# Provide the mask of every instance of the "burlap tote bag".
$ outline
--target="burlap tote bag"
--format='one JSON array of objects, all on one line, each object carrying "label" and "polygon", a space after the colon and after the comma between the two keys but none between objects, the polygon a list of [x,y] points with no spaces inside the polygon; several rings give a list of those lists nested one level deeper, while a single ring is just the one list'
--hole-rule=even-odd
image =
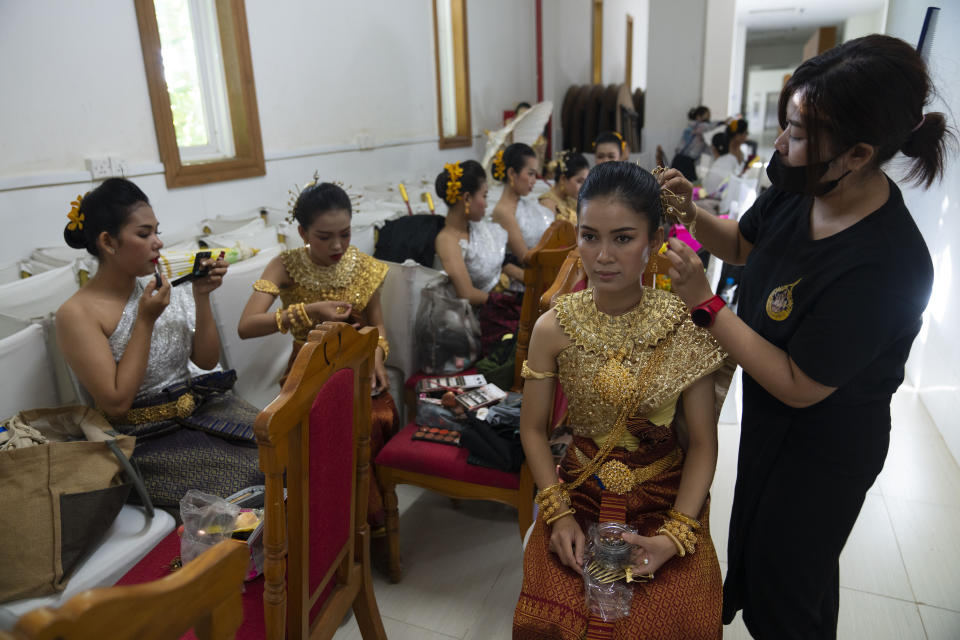
[{"label": "burlap tote bag", "polygon": [[73,406],[21,412],[5,424],[11,428],[26,424],[47,439],[47,443],[0,451],[0,528],[4,533],[0,553],[0,602],[40,596],[63,590],[68,580],[86,554],[99,544],[135,485],[149,517],[154,513],[141,479],[129,462],[135,444],[135,437],[116,434],[101,414],[87,407]]}]

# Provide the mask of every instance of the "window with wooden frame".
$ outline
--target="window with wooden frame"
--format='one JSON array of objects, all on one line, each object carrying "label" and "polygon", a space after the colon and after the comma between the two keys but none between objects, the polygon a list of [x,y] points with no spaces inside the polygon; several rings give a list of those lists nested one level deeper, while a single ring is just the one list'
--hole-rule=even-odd
[{"label": "window with wooden frame", "polygon": [[244,4],[243,0],[134,0],[160,155],[165,168],[166,182],[169,188],[266,175]]},{"label": "window with wooden frame", "polygon": [[603,4],[602,0],[593,0],[592,19],[592,84],[602,84],[602,62],[603,40]]},{"label": "window with wooden frame", "polygon": [[471,124],[466,0],[433,0],[434,32],[436,63],[439,139],[439,148],[469,147],[474,143]]}]

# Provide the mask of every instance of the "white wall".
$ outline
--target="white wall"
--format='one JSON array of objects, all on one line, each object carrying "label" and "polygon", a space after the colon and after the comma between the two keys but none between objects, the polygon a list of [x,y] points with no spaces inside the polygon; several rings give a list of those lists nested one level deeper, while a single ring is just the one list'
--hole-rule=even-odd
[{"label": "white wall", "polygon": [[[740,69],[740,80],[733,81],[734,57],[739,51],[739,63],[742,64],[745,46],[746,27],[738,27],[736,20],[736,0],[707,0],[706,25],[704,44],[702,86],[702,103],[710,108],[712,119],[717,120],[725,118],[732,114],[729,107],[734,88],[742,83],[742,65]],[[737,98],[741,92],[736,88]],[[737,111],[739,107],[735,106],[733,112]],[[735,104],[741,104],[738,99]]]},{"label": "white wall", "polygon": [[[631,15],[634,20],[633,37],[634,35],[631,83],[631,92],[637,88],[645,88],[647,84],[648,25],[650,9],[648,0],[605,0],[603,4],[603,34],[602,83],[606,85],[626,82],[626,33],[627,15]],[[546,0],[543,4],[548,4],[551,0]]]},{"label": "white wall", "polygon": [[779,93],[782,89],[784,76],[792,73],[796,67],[790,67],[781,69],[749,71],[747,75],[747,86],[745,92],[745,111],[744,116],[748,121],[751,137],[758,137],[764,126],[764,121],[766,117],[767,95],[771,92]]},{"label": "white wall", "polygon": [[867,35],[875,33],[884,33],[885,11],[879,9],[876,11],[853,15],[845,21],[842,36],[844,42]]},{"label": "white wall", "polygon": [[[654,0],[650,7],[649,52],[647,70],[647,87],[643,153],[638,157],[643,167],[653,168],[656,146],[661,145],[670,159],[687,123],[687,111],[701,103],[701,85],[704,60],[704,35],[706,22],[707,0]],[[677,46],[677,42],[683,42],[685,46]]]},{"label": "white wall", "polygon": [[[913,348],[907,367],[908,378],[918,389],[921,398],[956,459],[960,459],[960,336],[957,330],[960,313],[960,155],[954,147],[947,160],[945,179],[928,190],[903,187],[905,200],[925,238],[935,266],[934,291],[926,313],[924,326]],[[955,36],[960,32],[960,14],[952,7],[943,6],[934,43],[930,71],[939,97],[926,111],[945,111],[951,126],[956,130],[960,124],[956,119],[960,114],[960,43]],[[886,26],[887,33],[902,38],[913,45],[917,43],[927,2],[915,0],[890,0]]]},{"label": "white wall", "polygon": [[[431,1],[369,0],[347,3],[297,1],[247,2],[249,33],[267,169],[264,177],[171,190],[165,189],[147,90],[133,3],[97,0],[80,3],[52,0],[28,2],[0,2],[0,85],[5,99],[0,102],[0,122],[6,123],[0,141],[0,218],[6,227],[0,245],[4,262],[26,256],[36,246],[61,245],[64,220],[71,199],[94,186],[84,168],[83,158],[111,155],[129,162],[132,177],[152,199],[162,223],[168,230],[202,218],[245,211],[262,205],[284,207],[289,186],[306,181],[316,168],[324,175],[356,185],[424,175],[432,179],[445,160],[478,157],[482,148],[438,151]],[[470,0],[467,7],[473,131],[497,127],[503,110],[536,97],[534,8],[532,1]],[[356,138],[372,134],[377,149],[357,151]]]},{"label": "white wall", "polygon": [[571,85],[583,85],[591,83],[591,24],[592,8],[590,3],[579,0],[546,0],[542,3],[544,98],[552,100],[554,105],[553,136],[553,149],[558,152],[562,144],[562,134],[561,111],[566,93]]}]

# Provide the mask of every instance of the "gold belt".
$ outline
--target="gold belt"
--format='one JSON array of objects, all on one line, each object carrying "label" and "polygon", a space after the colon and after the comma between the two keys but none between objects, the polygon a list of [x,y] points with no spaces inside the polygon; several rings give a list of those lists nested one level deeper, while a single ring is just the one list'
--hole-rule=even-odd
[{"label": "gold belt", "polygon": [[[675,447],[670,453],[650,464],[631,469],[624,463],[618,460],[609,460],[600,467],[596,474],[605,489],[619,495],[624,495],[648,480],[664,472],[676,463],[681,457],[681,451],[679,447]],[[577,447],[574,447],[574,453],[580,466],[584,467],[592,460]]]},{"label": "gold belt", "polygon": [[129,409],[122,417],[109,419],[110,421],[122,424],[140,424],[170,420],[176,418],[186,418],[194,412],[196,405],[192,392],[186,391],[175,400],[152,406]]}]

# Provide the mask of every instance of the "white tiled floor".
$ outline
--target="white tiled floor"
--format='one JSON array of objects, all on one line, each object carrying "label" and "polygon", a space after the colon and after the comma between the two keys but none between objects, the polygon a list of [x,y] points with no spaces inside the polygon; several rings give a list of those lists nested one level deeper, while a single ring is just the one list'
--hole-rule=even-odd
[{"label": "white tiled floor", "polygon": [[[838,635],[840,639],[903,640],[959,640],[960,630],[960,470],[915,394],[905,388],[894,397],[891,445],[886,465],[876,485],[871,489],[841,560],[841,606]],[[522,550],[513,509],[492,503],[463,502],[458,509],[442,496],[411,487],[400,487],[401,545],[405,571],[403,582],[395,585],[375,574],[375,591],[388,636],[393,640],[494,640],[510,638],[511,621],[522,578]],[[711,529],[724,573],[728,521],[731,506],[739,430],[734,386],[721,418],[719,463],[712,491]],[[746,639],[750,637],[739,618],[725,629],[724,638]],[[351,618],[335,636],[339,640],[360,638],[355,622]]]}]

